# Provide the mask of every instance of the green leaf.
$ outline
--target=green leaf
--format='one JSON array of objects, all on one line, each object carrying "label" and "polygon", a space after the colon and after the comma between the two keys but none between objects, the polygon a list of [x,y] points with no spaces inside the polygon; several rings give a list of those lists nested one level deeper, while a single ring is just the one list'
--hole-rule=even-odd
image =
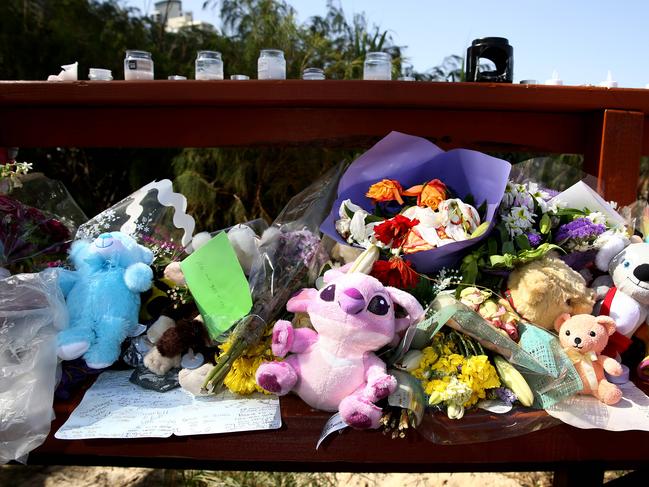
[{"label": "green leaf", "polygon": [[516,250],[513,242],[509,240],[510,241],[505,241],[502,246],[502,250],[503,254],[515,254]]},{"label": "green leaf", "polygon": [[489,257],[491,267],[498,268],[512,268],[515,256],[511,254],[507,254],[505,255],[494,255]]},{"label": "green leaf", "polygon": [[385,218],[369,214],[365,219],[365,224],[367,224],[376,222],[380,222],[385,221]]},{"label": "green leaf", "polygon": [[471,235],[470,238],[476,238],[482,236],[487,230],[489,226],[489,222],[483,222],[482,224],[477,227]]},{"label": "green leaf", "polygon": [[547,235],[550,232],[551,228],[551,219],[549,215],[544,213],[540,221],[540,230],[543,235]]},{"label": "green leaf", "polygon": [[467,255],[463,260],[460,269],[462,276],[462,282],[468,284],[474,284],[476,281],[478,276],[479,270],[477,259],[475,253]]},{"label": "green leaf", "polygon": [[552,250],[563,250],[558,246],[553,244],[545,243],[534,249],[521,251],[517,253],[506,253],[503,255],[496,255],[490,256],[490,266],[496,268],[506,268],[510,269],[518,265],[520,265],[539,259]]},{"label": "green leaf", "polygon": [[495,255],[498,251],[498,246],[497,242],[495,238],[489,238],[487,241],[488,251],[488,255]]},{"label": "green leaf", "polygon": [[522,250],[530,250],[531,248],[527,235],[522,234],[515,237],[515,241],[518,247]]}]

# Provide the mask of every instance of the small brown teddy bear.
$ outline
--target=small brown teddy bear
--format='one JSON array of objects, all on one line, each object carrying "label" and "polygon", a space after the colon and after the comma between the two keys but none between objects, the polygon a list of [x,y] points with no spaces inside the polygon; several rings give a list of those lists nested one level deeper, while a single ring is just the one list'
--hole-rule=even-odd
[{"label": "small brown teddy bear", "polygon": [[615,405],[622,397],[623,393],[617,386],[605,379],[604,371],[613,376],[620,376],[622,372],[622,367],[616,360],[600,354],[607,344],[609,336],[616,332],[616,323],[608,316],[595,316],[584,314],[573,316],[564,313],[556,320],[555,328],[558,333],[562,347],[572,361],[583,382],[582,394],[591,394],[607,405]]},{"label": "small brown teddy bear", "polygon": [[585,280],[581,275],[570,267],[554,252],[550,252],[541,259],[526,264],[514,270],[509,276],[507,296],[511,304],[519,315],[525,320],[549,330],[553,328],[555,321],[561,314],[566,313],[571,315],[580,314],[591,314],[595,301],[595,294],[593,290],[589,289]]}]

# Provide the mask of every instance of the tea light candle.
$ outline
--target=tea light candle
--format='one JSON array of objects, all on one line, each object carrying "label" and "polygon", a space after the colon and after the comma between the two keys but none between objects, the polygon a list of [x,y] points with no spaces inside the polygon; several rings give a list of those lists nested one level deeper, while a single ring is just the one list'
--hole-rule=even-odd
[{"label": "tea light candle", "polygon": [[619,86],[618,85],[617,81],[614,81],[612,75],[611,71],[609,70],[607,74],[607,79],[601,82],[600,85],[602,87],[612,88],[616,88]]},{"label": "tea light candle", "polygon": [[560,79],[557,71],[555,69],[552,74],[552,78],[548,80],[546,80],[545,84],[548,85],[553,85],[558,86],[563,85],[563,80]]},{"label": "tea light candle", "polygon": [[89,79],[95,81],[109,81],[113,80],[112,74],[111,70],[98,68],[89,68]]},{"label": "tea light candle", "polygon": [[325,74],[323,70],[319,68],[310,67],[303,70],[302,79],[305,80],[322,80],[326,79]]}]

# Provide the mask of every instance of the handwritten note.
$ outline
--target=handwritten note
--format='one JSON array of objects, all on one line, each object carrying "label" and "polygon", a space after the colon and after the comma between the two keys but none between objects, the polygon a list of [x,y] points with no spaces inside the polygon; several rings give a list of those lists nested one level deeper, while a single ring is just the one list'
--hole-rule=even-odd
[{"label": "handwritten note", "polygon": [[181,267],[189,289],[199,309],[211,337],[216,338],[230,328],[250,311],[252,305],[252,301],[247,280],[225,232],[221,232],[181,262]]},{"label": "handwritten note", "polygon": [[591,429],[595,428],[616,431],[634,430],[649,431],[649,397],[646,395],[631,382],[619,386],[623,392],[623,398],[615,406],[607,406],[594,397],[587,395],[576,395],[568,398],[545,410],[551,415],[574,427],[585,429]]},{"label": "handwritten note", "polygon": [[195,397],[180,388],[164,393],[146,390],[129,382],[130,371],[109,371],[103,373],[86,393],[82,401],[54,436],[59,439],[129,438],[152,437],[164,438],[174,434],[178,436],[272,429],[281,428],[280,404],[277,397],[257,394],[243,398],[228,392],[208,397]]}]

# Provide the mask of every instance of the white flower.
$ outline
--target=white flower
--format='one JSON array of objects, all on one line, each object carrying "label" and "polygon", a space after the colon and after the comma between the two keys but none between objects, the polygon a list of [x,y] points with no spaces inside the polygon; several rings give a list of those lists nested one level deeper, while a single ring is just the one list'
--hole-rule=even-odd
[{"label": "white flower", "polygon": [[[350,244],[357,244],[366,248],[373,243],[373,229],[379,222],[367,224],[364,222],[369,214],[359,206],[354,204],[349,199],[342,202],[339,211],[340,219],[335,222],[335,227],[338,233]],[[353,216],[350,218],[348,213],[353,213]]]},{"label": "white flower", "polygon": [[335,229],[343,238],[347,239],[350,233],[350,229],[351,219],[347,218],[341,218],[335,222]]},{"label": "white flower", "polygon": [[599,212],[591,212],[591,213],[587,215],[587,218],[593,222],[595,224],[599,224],[606,225],[607,219],[606,221],[606,217],[603,213]]},{"label": "white flower", "polygon": [[339,214],[340,218],[350,218],[348,213],[355,213],[359,211],[365,211],[361,207],[353,203],[350,199],[345,199],[341,204],[339,208]]},{"label": "white flower", "polygon": [[459,199],[455,198],[442,201],[438,208],[439,212],[446,215],[447,222],[444,227],[444,232],[450,238],[442,240],[441,245],[458,241],[462,241],[467,240],[480,224],[480,219],[477,210],[472,206],[463,202]]},{"label": "white flower", "polygon": [[363,210],[355,212],[351,220],[350,225],[350,238],[359,243],[361,243],[367,239],[365,219],[367,217],[368,213]]},{"label": "white flower", "polygon": [[441,240],[437,232],[437,228],[445,226],[448,220],[446,214],[433,210],[427,207],[412,206],[404,211],[402,215],[410,219],[417,219],[420,223],[414,227],[420,235],[423,240],[436,247],[441,245]]}]

